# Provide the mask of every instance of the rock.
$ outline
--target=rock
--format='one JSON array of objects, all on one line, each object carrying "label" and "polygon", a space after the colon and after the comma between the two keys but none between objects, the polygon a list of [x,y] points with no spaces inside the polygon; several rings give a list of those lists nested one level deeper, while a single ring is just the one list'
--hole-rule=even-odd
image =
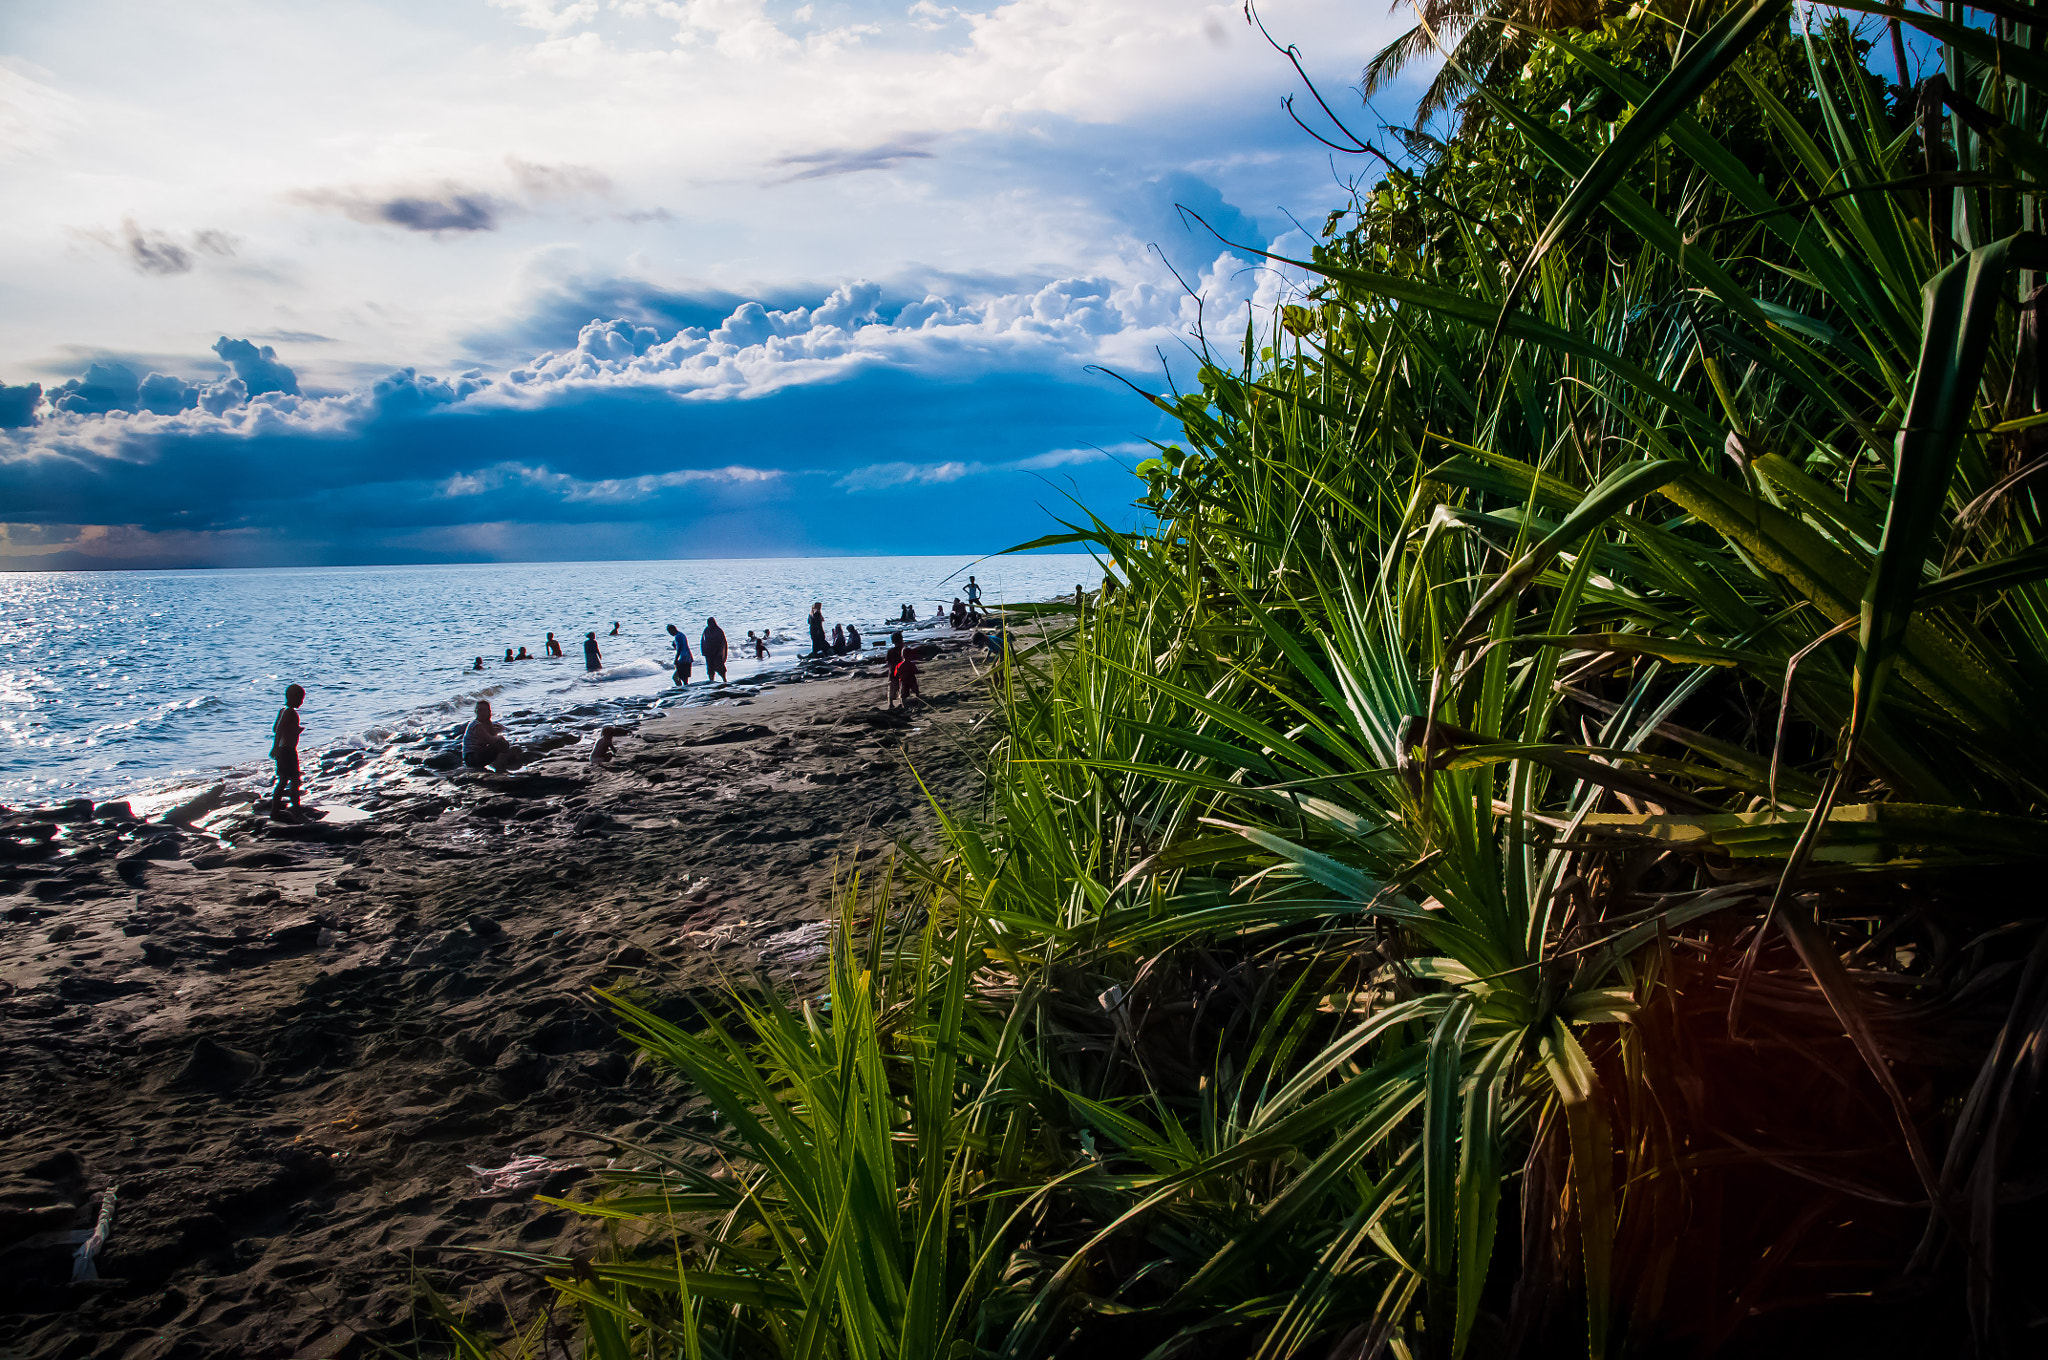
[{"label": "rock", "polygon": [[123,822],[136,820],[131,804],[127,799],[100,803],[93,808],[93,819],[97,821],[108,821]]},{"label": "rock", "polygon": [[459,748],[449,747],[433,754],[421,761],[422,765],[429,769],[444,772],[451,771],[461,768],[462,758]]},{"label": "rock", "polygon": [[195,796],[166,810],[158,820],[167,825],[187,826],[222,806],[226,801],[224,784],[216,783]]},{"label": "rock", "polygon": [[52,928],[45,936],[46,941],[53,944],[64,943],[76,938],[82,933],[80,928],[77,924],[70,922],[64,922]]},{"label": "rock", "polygon": [[226,1090],[241,1085],[261,1070],[260,1060],[253,1054],[226,1046],[202,1036],[196,1042],[184,1062],[167,1084],[187,1089]]},{"label": "rock", "polygon": [[87,822],[94,819],[94,806],[91,798],[77,798],[45,814],[50,821],[65,825]]},{"label": "rock", "polygon": [[323,924],[316,918],[302,918],[272,927],[265,935],[265,942],[276,948],[295,948],[315,944]]},{"label": "rock", "polygon": [[472,914],[466,920],[465,924],[476,935],[483,938],[494,938],[503,934],[503,927],[496,921],[480,914]]},{"label": "rock", "polygon": [[167,966],[176,960],[177,956],[173,950],[157,942],[145,940],[141,947],[141,951],[144,962],[152,966],[161,967]]},{"label": "rock", "polygon": [[225,857],[225,867],[242,868],[274,868],[290,866],[297,863],[297,857],[287,850],[273,847],[259,847],[234,852]]},{"label": "rock", "polygon": [[758,723],[734,723],[725,725],[681,739],[684,746],[697,747],[751,740],[775,735],[774,729]]}]

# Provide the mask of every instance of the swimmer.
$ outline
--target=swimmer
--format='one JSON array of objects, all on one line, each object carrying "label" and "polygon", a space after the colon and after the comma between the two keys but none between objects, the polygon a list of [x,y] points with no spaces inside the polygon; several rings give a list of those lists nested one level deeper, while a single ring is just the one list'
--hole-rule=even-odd
[{"label": "swimmer", "polygon": [[[305,691],[299,684],[289,684],[285,692],[285,706],[281,708],[273,724],[273,742],[270,754],[276,768],[276,783],[271,796],[272,816],[280,820],[298,820],[301,798],[301,773],[298,744],[303,729],[298,710],[305,698]],[[288,817],[280,802],[288,790],[290,797],[290,812]]]},{"label": "swimmer", "polygon": [[476,656],[472,669],[475,671],[482,671],[484,668],[483,658],[480,656]]},{"label": "swimmer", "polygon": [[527,648],[521,646],[515,659],[518,660],[533,659],[529,654]]},{"label": "swimmer", "polygon": [[609,636],[618,636],[620,632],[620,623],[613,620]]},{"label": "swimmer", "polygon": [[595,632],[588,631],[583,646],[587,672],[597,672],[603,669],[601,653]]},{"label": "swimmer", "polygon": [[506,662],[511,662],[515,659],[512,647],[506,648],[503,660]]},{"label": "swimmer", "polygon": [[545,648],[546,655],[551,658],[558,658],[563,656],[563,649],[553,633],[549,632],[546,639]]}]

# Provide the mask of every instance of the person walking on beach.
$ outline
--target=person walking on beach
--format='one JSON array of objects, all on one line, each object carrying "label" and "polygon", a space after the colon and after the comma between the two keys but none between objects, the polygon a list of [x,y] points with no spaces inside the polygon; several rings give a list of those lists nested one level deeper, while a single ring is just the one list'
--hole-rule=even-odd
[{"label": "person walking on beach", "polygon": [[918,697],[917,670],[911,648],[904,643],[902,632],[891,633],[892,646],[885,654],[885,665],[890,679],[890,709],[894,710],[899,696],[906,709],[912,697]]},{"label": "person walking on beach", "polygon": [[298,710],[304,701],[306,691],[294,682],[285,690],[285,706],[281,708],[273,724],[273,742],[270,753],[276,769],[276,783],[270,799],[272,816],[279,820],[288,820],[281,801],[288,790],[290,797],[290,820],[297,820],[301,802],[301,773],[298,744],[303,728]]},{"label": "person walking on beach", "polygon": [[700,645],[707,671],[707,682],[727,680],[726,669],[728,650],[727,638],[714,617],[709,617],[700,638]]},{"label": "person walking on beach", "polygon": [[586,633],[584,648],[586,672],[596,672],[602,670],[603,664],[600,648],[594,630]]},{"label": "person walking on beach", "polygon": [[674,652],[674,681],[679,686],[687,686],[690,681],[694,661],[686,635],[671,623],[666,626],[666,631],[671,635]]},{"label": "person walking on beach", "polygon": [[545,647],[545,654],[551,658],[559,658],[563,656],[563,649],[553,633],[548,632]]},{"label": "person walking on beach", "polygon": [[821,602],[814,602],[809,617],[809,628],[812,645],[812,656],[821,657],[829,652],[829,645],[826,635]]}]

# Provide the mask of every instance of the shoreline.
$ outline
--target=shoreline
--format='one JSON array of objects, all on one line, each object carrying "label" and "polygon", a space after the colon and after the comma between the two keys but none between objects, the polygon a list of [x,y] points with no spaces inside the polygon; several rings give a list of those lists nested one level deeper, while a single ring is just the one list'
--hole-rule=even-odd
[{"label": "shoreline", "polygon": [[[948,805],[976,801],[986,745],[987,689],[960,636],[942,638],[921,679],[930,704],[909,722],[887,714],[879,665],[842,661],[843,674],[649,712],[605,769],[592,771],[580,740],[507,775],[438,772],[374,807],[300,826],[269,823],[232,804],[183,828],[118,817],[61,824],[12,816],[0,828],[0,908],[0,1057],[14,1073],[0,1115],[0,1266],[6,1267],[0,1353],[121,1357],[369,1354],[359,1333],[390,1338],[411,1327],[410,1270],[418,1264],[484,1322],[519,1310],[517,1274],[477,1250],[574,1250],[589,1225],[531,1203],[534,1192],[563,1193],[603,1160],[588,1132],[634,1140],[692,1117],[688,1095],[654,1083],[589,996],[592,985],[621,985],[685,1015],[729,978],[803,986],[821,961],[834,905],[830,869],[878,866],[934,829],[919,780]],[[73,1258],[113,1186],[117,1203],[95,1283],[69,1283]],[[518,1191],[493,1194],[477,1174],[530,1154],[549,1159]]]}]

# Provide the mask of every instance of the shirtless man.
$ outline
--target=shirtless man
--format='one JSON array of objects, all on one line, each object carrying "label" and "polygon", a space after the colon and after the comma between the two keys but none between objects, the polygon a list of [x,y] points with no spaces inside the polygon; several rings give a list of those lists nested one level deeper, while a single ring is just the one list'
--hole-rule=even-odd
[{"label": "shirtless man", "polygon": [[551,658],[558,658],[563,656],[563,648],[553,633],[548,632],[545,647],[545,654]]},{"label": "shirtless man", "polygon": [[280,800],[289,792],[291,818],[296,820],[301,800],[301,773],[298,744],[303,729],[298,710],[305,698],[305,690],[296,683],[289,685],[285,693],[285,703],[274,722],[271,755],[276,767],[276,784],[271,796],[273,818],[285,820],[287,815]]}]

